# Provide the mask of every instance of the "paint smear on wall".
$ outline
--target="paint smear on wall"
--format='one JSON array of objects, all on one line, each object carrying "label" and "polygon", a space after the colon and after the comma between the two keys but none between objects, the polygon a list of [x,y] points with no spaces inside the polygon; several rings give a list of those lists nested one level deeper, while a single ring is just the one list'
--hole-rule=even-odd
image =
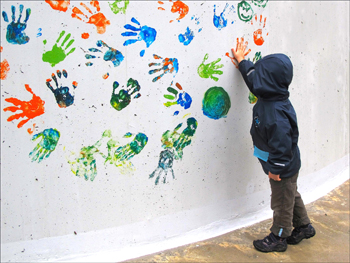
[{"label": "paint smear on wall", "polygon": [[153,58],[158,60],[162,60],[161,62],[149,63],[149,67],[154,66],[160,66],[162,67],[157,69],[151,70],[150,69],[149,74],[154,74],[158,72],[161,72],[161,74],[153,79],[152,81],[155,82],[162,78],[165,74],[172,73],[173,73],[173,77],[175,76],[178,71],[179,68],[179,64],[177,58],[167,58],[163,59],[163,58],[155,54],[154,53]]},{"label": "paint smear on wall", "polygon": [[212,62],[205,64],[205,61],[208,59],[209,55],[210,54],[206,54],[202,62],[199,66],[197,70],[198,75],[202,78],[210,78],[214,80],[214,81],[218,81],[218,78],[213,74],[218,75],[222,75],[223,73],[223,71],[219,70],[218,69],[223,67],[224,65],[223,64],[217,65],[216,64],[221,61],[221,57],[216,60]]},{"label": "paint smear on wall", "polygon": [[88,6],[81,2],[80,5],[84,8],[84,12],[79,9],[79,8],[75,7],[73,8],[71,16],[80,20],[88,24],[92,24],[96,26],[97,33],[102,34],[106,32],[106,28],[109,24],[110,26],[110,21],[106,18],[104,14],[100,12],[99,13],[100,9],[99,1],[90,1],[90,6],[96,10],[94,13]]},{"label": "paint smear on wall", "polygon": [[[26,9],[26,15],[25,19],[22,24],[20,21],[24,7],[23,5],[19,5],[19,17],[16,23],[15,20],[15,16],[16,10],[15,6],[11,5],[12,16],[12,20],[10,24],[8,24],[7,28],[6,37],[7,41],[12,44],[18,44],[20,45],[28,43],[30,39],[25,33],[24,30],[25,30],[27,26],[27,22],[29,18],[31,13],[31,9],[29,8]],[[9,22],[8,16],[6,12],[4,10],[2,13],[3,18],[5,22]]]},{"label": "paint smear on wall", "polygon": [[[10,71],[10,66],[7,60],[5,58],[0,64],[0,78],[1,80],[5,80],[9,71]],[[0,50],[1,53],[3,51],[3,47],[1,47]]]},{"label": "paint smear on wall", "polygon": [[45,0],[45,2],[49,4],[53,10],[55,10],[65,12],[68,10],[68,6],[70,5],[70,0]]},{"label": "paint smear on wall", "polygon": [[91,36],[87,33],[82,33],[81,37],[84,39],[87,39]]},{"label": "paint smear on wall", "polygon": [[114,14],[122,13],[125,14],[128,6],[129,4],[129,0],[117,0],[112,3],[109,3],[109,6],[111,10]]},{"label": "paint smear on wall", "polygon": [[[68,51],[68,48],[74,43],[74,39],[70,40],[64,48],[64,46],[71,36],[69,32],[63,40],[60,46],[59,47],[59,42],[65,34],[67,32],[63,31],[62,31],[59,36],[51,50],[46,52],[42,55],[42,60],[51,64],[52,67],[63,61],[66,57],[75,51],[75,47]],[[46,40],[43,41],[44,45],[48,44]]]},{"label": "paint smear on wall", "polygon": [[33,142],[39,138],[42,139],[30,153],[29,156],[32,160],[32,162],[36,161],[39,163],[44,159],[48,158],[55,149],[57,145],[58,141],[60,137],[60,132],[55,129],[51,128],[49,129],[45,129],[44,131],[34,135],[32,138]]},{"label": "paint smear on wall", "polygon": [[139,92],[141,88],[137,80],[130,78],[127,82],[127,89],[121,89],[117,92],[118,86],[119,88],[119,84],[116,80],[113,84],[113,90],[112,95],[110,101],[111,106],[118,111],[120,111],[130,104],[131,100],[134,99],[141,97],[141,95]]},{"label": "paint smear on wall", "polygon": [[210,88],[205,92],[204,97],[202,102],[202,106],[203,114],[208,117],[216,120],[221,118],[225,118],[227,115],[231,106],[230,98],[227,92],[221,87],[220,87],[215,86]]},{"label": "paint smear on wall", "polygon": [[[67,71],[65,70],[61,71],[57,70],[55,75],[53,72],[51,76],[52,79],[47,79],[46,84],[48,88],[52,91],[55,97],[57,103],[60,108],[64,108],[68,107],[74,103],[74,95],[72,95],[68,87],[58,83],[58,79],[56,78],[56,74],[59,79],[59,80],[63,80],[67,79],[68,75]],[[73,81],[72,84],[74,91],[77,87],[78,83],[75,81]],[[54,81],[56,88],[54,89],[51,84],[51,80],[55,80]]]},{"label": "paint smear on wall", "polygon": [[11,116],[6,120],[9,121],[9,122],[16,119],[22,118],[26,118],[18,123],[17,127],[20,128],[26,123],[30,120],[35,118],[36,117],[41,115],[44,114],[44,106],[45,102],[38,96],[35,95],[32,90],[27,83],[26,85],[25,83],[25,87],[27,91],[33,95],[32,99],[29,101],[22,101],[16,98],[6,98],[5,101],[13,104],[15,106],[10,106],[3,109],[5,112],[9,111],[13,112],[22,111],[22,113],[15,114]]}]

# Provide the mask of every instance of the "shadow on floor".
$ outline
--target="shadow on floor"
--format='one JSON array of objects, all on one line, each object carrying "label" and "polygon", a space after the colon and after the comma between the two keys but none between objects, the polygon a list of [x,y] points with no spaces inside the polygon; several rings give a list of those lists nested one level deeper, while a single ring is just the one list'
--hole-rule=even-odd
[{"label": "shadow on floor", "polygon": [[308,214],[316,231],[316,235],[310,239],[304,240],[296,246],[289,245],[287,251],[284,252],[262,253],[255,250],[252,244],[253,240],[263,238],[270,233],[269,229],[272,223],[271,219],[260,222],[251,226],[236,230],[218,237],[150,255],[139,258],[126,261],[127,262],[278,262],[350,262],[349,245],[349,180],[325,196],[307,205]]}]

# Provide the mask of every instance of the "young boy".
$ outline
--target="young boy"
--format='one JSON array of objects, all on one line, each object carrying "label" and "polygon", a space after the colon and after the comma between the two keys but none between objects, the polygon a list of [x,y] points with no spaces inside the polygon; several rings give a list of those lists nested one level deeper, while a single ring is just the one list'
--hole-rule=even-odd
[{"label": "young boy", "polygon": [[232,50],[233,56],[237,60],[239,69],[248,88],[259,99],[253,109],[253,122],[250,131],[254,146],[254,154],[259,160],[265,173],[268,175],[271,187],[271,208],[273,212],[273,223],[268,236],[261,240],[256,240],[252,243],[256,249],[262,252],[284,252],[287,248],[287,244],[297,244],[303,239],[315,236],[315,230],[312,226],[300,194],[297,190],[297,179],[301,164],[298,144],[298,130],[296,114],[292,105],[288,98],[289,94],[288,88],[292,80],[293,74],[293,67],[289,58],[283,54],[273,54],[262,58],[254,64],[244,58],[246,53],[247,42],[237,39],[237,48]]}]

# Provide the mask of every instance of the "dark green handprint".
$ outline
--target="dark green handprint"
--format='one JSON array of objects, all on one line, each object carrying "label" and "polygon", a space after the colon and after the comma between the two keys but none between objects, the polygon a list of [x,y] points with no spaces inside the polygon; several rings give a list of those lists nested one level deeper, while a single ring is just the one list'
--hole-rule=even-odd
[{"label": "dark green handprint", "polygon": [[29,155],[32,159],[32,161],[38,161],[39,163],[44,159],[48,158],[50,155],[55,149],[57,144],[60,137],[60,132],[55,129],[49,128],[51,129],[46,129],[42,132],[34,135],[32,138],[33,141],[39,138],[43,139],[40,141]]},{"label": "dark green handprint", "polygon": [[[42,56],[42,60],[51,64],[52,67],[64,60],[67,56],[75,51],[75,48],[73,48],[67,53],[66,53],[68,48],[73,44],[74,40],[75,39],[71,39],[68,43],[65,48],[63,47],[68,40],[71,36],[70,32],[64,39],[61,45],[59,46],[58,47],[58,43],[61,39],[65,33],[65,31],[62,31],[59,36],[51,51],[49,51],[45,52]],[[47,44],[46,40],[44,40],[44,44]]]},{"label": "dark green handprint", "polygon": [[203,63],[208,59],[209,55],[210,54],[206,54],[204,58],[202,63],[199,66],[197,70],[198,73],[201,78],[209,78],[209,77],[215,81],[218,81],[218,78],[212,75],[216,74],[221,75],[223,74],[223,71],[219,70],[218,69],[223,67],[224,65],[223,64],[217,65],[216,65],[220,60],[221,62],[221,58],[219,58],[215,61],[205,64]]},{"label": "dark green handprint", "polygon": [[[123,109],[130,104],[132,95],[137,92],[140,91],[140,86],[137,80],[130,78],[127,83],[128,90],[120,89],[118,93],[116,93],[117,88],[119,87],[119,84],[116,80],[113,84],[113,91],[110,102],[111,106],[115,109],[119,111]],[[140,97],[141,95],[142,94],[138,93],[132,98],[136,99]]]}]

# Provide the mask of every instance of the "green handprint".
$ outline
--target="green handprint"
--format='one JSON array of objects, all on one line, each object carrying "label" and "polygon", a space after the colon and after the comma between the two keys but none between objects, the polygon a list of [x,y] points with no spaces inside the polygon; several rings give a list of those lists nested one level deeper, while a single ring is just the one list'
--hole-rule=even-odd
[{"label": "green handprint", "polygon": [[207,53],[204,58],[202,63],[199,66],[197,71],[200,77],[203,78],[209,78],[209,77],[215,81],[218,81],[218,78],[212,75],[216,74],[221,75],[223,74],[223,71],[217,69],[221,68],[225,65],[222,64],[218,65],[215,64],[222,60],[219,57],[217,60],[207,64],[204,64],[204,62],[208,59],[209,55]]},{"label": "green handprint", "polygon": [[169,131],[169,130],[164,133],[163,133],[161,141],[162,141],[162,147],[166,149],[172,149],[176,152],[174,152],[174,157],[177,161],[177,159],[182,159],[183,153],[183,149],[187,146],[191,144],[191,140],[195,133],[198,125],[198,123],[195,118],[192,117],[187,119],[187,126],[180,135],[177,131],[181,128],[182,124],[177,125],[173,132]]},{"label": "green handprint", "polygon": [[126,10],[129,4],[129,0],[116,0],[112,3],[113,4],[109,3],[109,6],[111,10],[114,14],[117,14],[121,12],[124,14],[126,13]]},{"label": "green handprint", "polygon": [[99,154],[105,157],[100,151],[99,148],[102,145],[101,140],[107,137],[111,137],[110,131],[108,130],[103,133],[102,138],[93,145],[81,148],[80,153],[79,151],[78,159],[77,157],[74,161],[68,160],[68,162],[71,166],[71,170],[75,175],[79,177],[84,177],[85,181],[89,180],[93,181],[97,175],[97,170],[95,154]]},{"label": "green handprint", "polygon": [[57,144],[60,137],[60,132],[55,129],[49,128],[51,129],[46,129],[42,132],[34,135],[32,138],[33,141],[39,138],[40,137],[42,137],[42,140],[40,141],[29,155],[32,159],[32,163],[34,161],[38,161],[39,163],[44,159],[48,158],[52,152],[53,151],[55,150]]},{"label": "green handprint", "polygon": [[[61,39],[65,33],[65,31],[62,31],[59,36],[51,51],[49,51],[45,52],[42,56],[42,60],[51,64],[52,68],[53,67],[60,62],[64,60],[67,56],[75,51],[75,48],[73,48],[66,54],[68,48],[73,44],[74,40],[75,39],[71,39],[68,43],[64,49],[64,45],[68,40],[71,36],[70,32],[64,39],[60,47],[59,48],[58,43]],[[48,43],[46,42],[48,41],[44,40],[44,44]]]}]

